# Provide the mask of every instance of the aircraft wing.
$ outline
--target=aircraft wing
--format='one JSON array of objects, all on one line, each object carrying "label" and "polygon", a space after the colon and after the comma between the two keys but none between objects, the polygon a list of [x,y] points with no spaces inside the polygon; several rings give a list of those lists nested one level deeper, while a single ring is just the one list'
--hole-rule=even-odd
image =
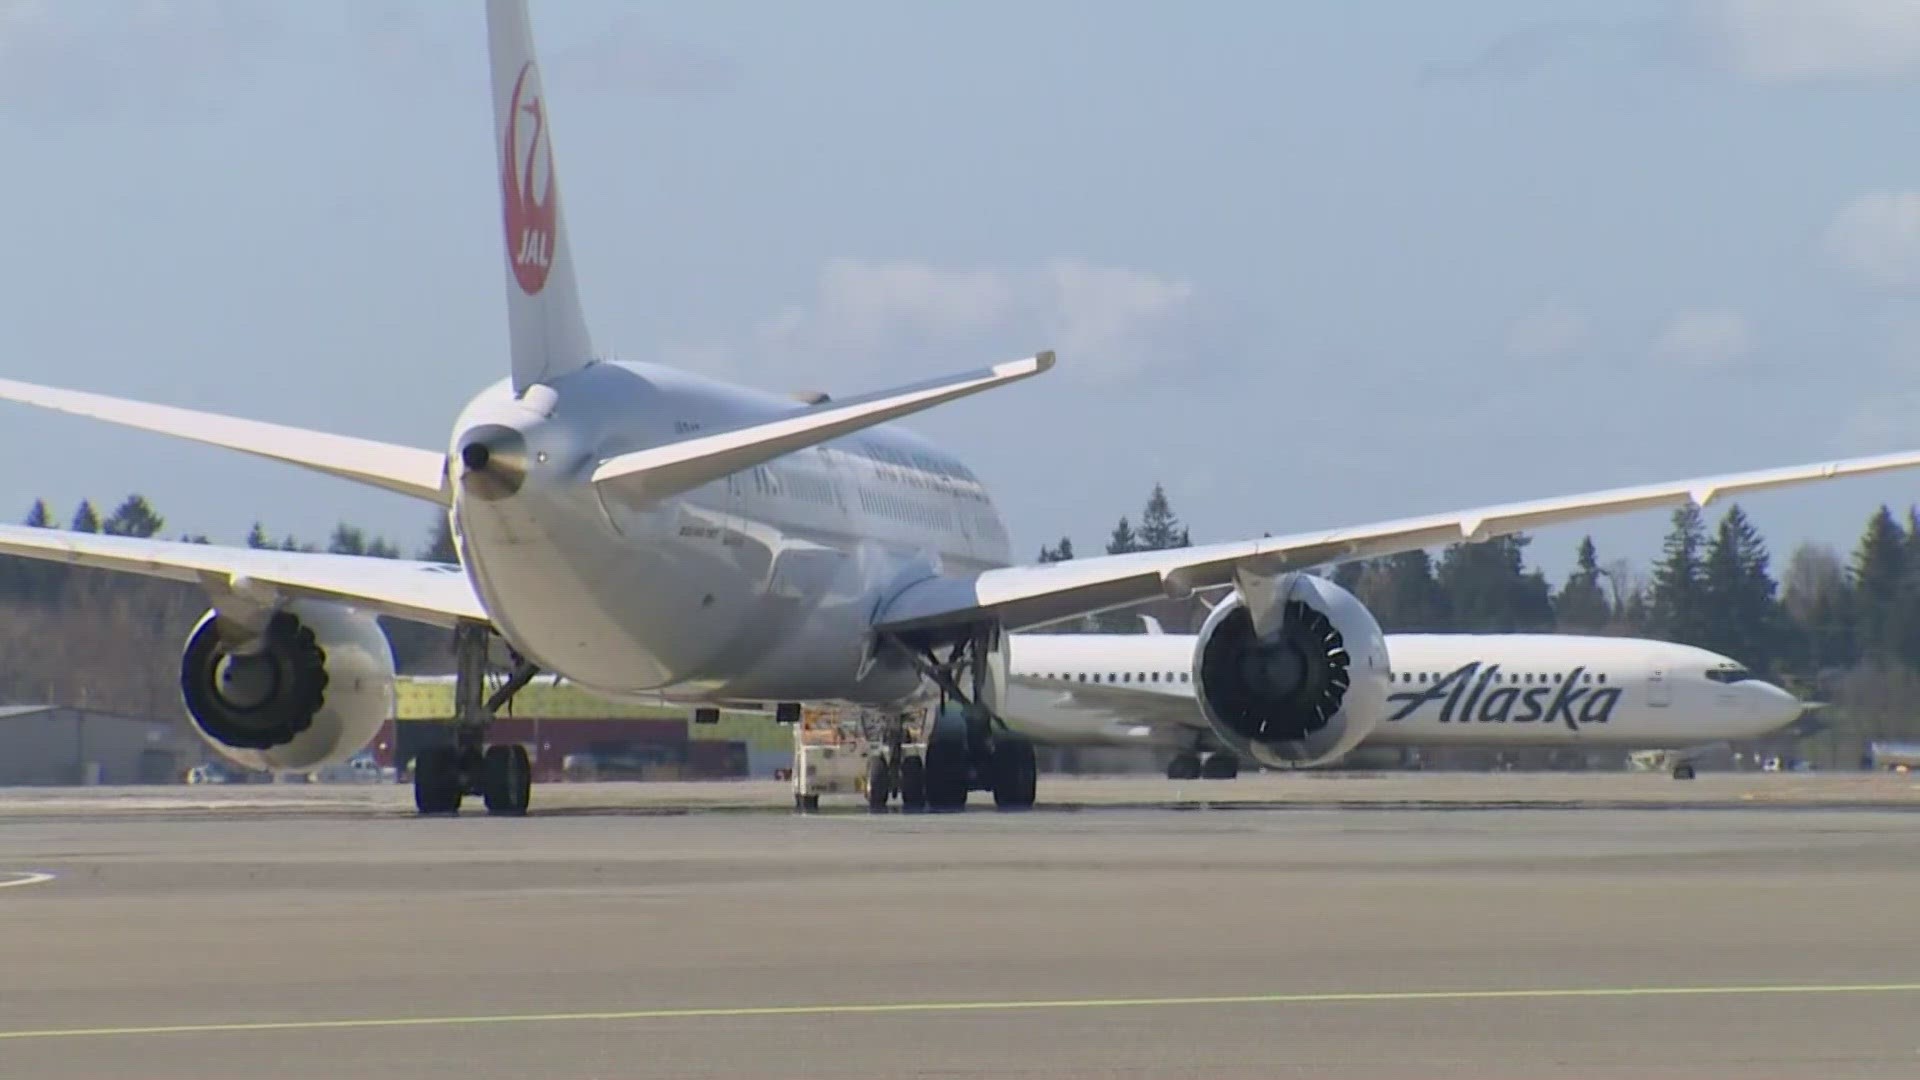
[{"label": "aircraft wing", "polygon": [[900,634],[939,629],[995,617],[1014,631],[1155,598],[1186,596],[1199,589],[1233,584],[1237,574],[1268,575],[1461,542],[1481,541],[1502,535],[1627,512],[1678,506],[1690,502],[1702,506],[1720,498],[1813,482],[1920,466],[1920,452],[1906,452],[1615,489],[1254,540],[989,570],[965,577],[933,576],[907,587],[880,610],[875,629]]},{"label": "aircraft wing", "polygon": [[268,592],[340,602],[377,614],[449,626],[461,620],[490,621],[462,569],[444,564],[360,556],[239,548],[65,531],[0,525],[0,554],[136,574],[202,585],[216,595],[224,591]]}]

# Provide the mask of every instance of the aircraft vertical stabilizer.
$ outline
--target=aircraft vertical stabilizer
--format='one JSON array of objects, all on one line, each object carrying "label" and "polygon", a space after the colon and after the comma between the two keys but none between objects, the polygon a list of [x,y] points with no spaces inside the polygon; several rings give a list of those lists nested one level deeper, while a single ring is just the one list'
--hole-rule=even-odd
[{"label": "aircraft vertical stabilizer", "polygon": [[488,24],[496,142],[508,274],[507,291],[511,340],[512,384],[516,393],[587,365],[594,358],[579,300],[554,167],[549,112],[534,51],[526,0],[488,0]]}]

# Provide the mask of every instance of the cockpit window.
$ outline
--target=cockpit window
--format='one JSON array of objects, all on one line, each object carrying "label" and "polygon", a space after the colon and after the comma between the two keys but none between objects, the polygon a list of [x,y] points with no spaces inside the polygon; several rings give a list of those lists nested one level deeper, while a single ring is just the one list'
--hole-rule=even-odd
[{"label": "cockpit window", "polygon": [[1752,673],[1745,668],[1728,668],[1714,669],[1706,672],[1706,677],[1711,681],[1728,684],[1753,679]]}]

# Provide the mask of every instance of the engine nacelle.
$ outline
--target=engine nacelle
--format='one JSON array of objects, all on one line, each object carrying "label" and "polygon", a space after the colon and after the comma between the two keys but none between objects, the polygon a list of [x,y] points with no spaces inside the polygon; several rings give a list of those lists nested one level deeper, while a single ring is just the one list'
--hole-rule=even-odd
[{"label": "engine nacelle", "polygon": [[1298,768],[1330,763],[1352,750],[1387,714],[1391,670],[1383,632],[1369,610],[1350,593],[1324,578],[1287,572],[1257,586],[1272,591],[1273,626],[1258,634],[1246,597],[1237,592],[1215,607],[1197,636],[1192,672],[1198,704],[1217,737],[1236,751],[1270,768]]},{"label": "engine nacelle", "polygon": [[385,721],[394,715],[396,671],[390,643],[374,616],[323,601],[296,601],[273,613],[264,632],[236,646],[221,635],[217,611],[206,612],[190,635],[182,660],[181,687],[186,707],[201,737],[227,758],[246,768],[284,772],[303,772],[346,760],[369,744]]}]

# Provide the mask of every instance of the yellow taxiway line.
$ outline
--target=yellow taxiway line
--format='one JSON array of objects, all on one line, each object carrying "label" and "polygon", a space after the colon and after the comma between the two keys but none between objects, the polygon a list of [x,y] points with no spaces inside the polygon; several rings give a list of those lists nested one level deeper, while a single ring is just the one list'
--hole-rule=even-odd
[{"label": "yellow taxiway line", "polygon": [[1693,997],[1858,995],[1920,993],[1920,983],[1628,987],[1246,994],[1242,995],[1102,998],[665,1008],[608,1011],[511,1013],[478,1015],[111,1026],[0,1031],[0,1041],[71,1039],[145,1036],[312,1032],[391,1029],[675,1020],[965,1013],[970,1012],[1081,1011],[1176,1007],[1521,1001]]}]

